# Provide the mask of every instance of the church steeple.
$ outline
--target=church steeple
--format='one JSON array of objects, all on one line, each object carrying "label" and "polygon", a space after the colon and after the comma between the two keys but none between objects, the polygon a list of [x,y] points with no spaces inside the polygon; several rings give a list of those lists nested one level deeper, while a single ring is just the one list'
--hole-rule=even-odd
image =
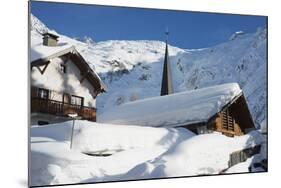
[{"label": "church steeple", "polygon": [[172,74],[170,64],[168,49],[168,37],[169,33],[168,28],[165,33],[166,35],[166,45],[164,61],[163,71],[162,80],[161,92],[161,96],[166,95],[172,94],[173,92]]}]

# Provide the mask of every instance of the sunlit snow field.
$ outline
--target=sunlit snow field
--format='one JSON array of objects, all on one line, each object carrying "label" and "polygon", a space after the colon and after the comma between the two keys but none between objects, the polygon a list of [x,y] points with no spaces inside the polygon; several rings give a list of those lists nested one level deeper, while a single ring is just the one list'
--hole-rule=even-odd
[{"label": "sunlit snow field", "polygon": [[[161,128],[145,127],[130,125],[115,125],[95,123],[81,120],[76,120],[72,147],[70,150],[70,144],[72,121],[62,123],[43,126],[35,126],[31,127],[31,186],[41,185],[64,184],[86,182],[116,181],[121,180],[157,178],[167,177],[188,176],[211,174],[218,174],[228,168],[229,153],[262,143],[264,140],[263,136],[257,131],[253,131],[246,135],[232,138],[223,135],[219,133],[200,135],[195,135],[186,129],[182,128]],[[230,173],[248,172],[248,165],[244,165],[240,165],[232,169]],[[259,154],[255,157],[265,157]],[[253,158],[250,158],[249,164]]]}]

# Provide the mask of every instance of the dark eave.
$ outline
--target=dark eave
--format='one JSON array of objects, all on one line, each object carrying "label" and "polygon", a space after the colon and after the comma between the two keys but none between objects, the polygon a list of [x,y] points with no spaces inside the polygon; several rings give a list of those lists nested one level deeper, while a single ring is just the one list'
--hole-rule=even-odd
[{"label": "dark eave", "polygon": [[254,122],[251,115],[250,111],[249,111],[247,103],[244,95],[242,91],[236,96],[228,103],[218,112],[212,116],[205,122],[203,123],[206,123],[215,118],[219,115],[219,113],[228,108],[240,98],[242,98],[242,99],[245,104],[246,105],[244,105],[248,114],[250,114],[250,122],[254,127]]},{"label": "dark eave", "polygon": [[[90,67],[86,61],[81,55],[78,51],[75,50],[70,56],[70,57],[79,69],[80,69],[82,75],[83,74],[87,73],[86,74],[87,79],[95,86],[99,85],[97,86],[99,87],[95,87],[98,92],[101,93],[106,91],[106,87],[105,85],[99,77]],[[80,63],[81,62],[83,63]]]}]

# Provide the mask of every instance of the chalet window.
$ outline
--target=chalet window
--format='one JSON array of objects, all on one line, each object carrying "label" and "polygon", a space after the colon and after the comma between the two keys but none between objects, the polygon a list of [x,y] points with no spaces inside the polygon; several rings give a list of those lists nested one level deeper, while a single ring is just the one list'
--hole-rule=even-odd
[{"label": "chalet window", "polygon": [[60,69],[62,73],[66,73],[67,72],[67,68],[65,63],[61,63],[60,65]]},{"label": "chalet window", "polygon": [[37,96],[40,98],[44,99],[48,99],[49,97],[49,90],[41,88],[39,88],[38,91]]},{"label": "chalet window", "polygon": [[79,96],[72,95],[71,98],[71,104],[81,106],[83,106],[83,99],[84,101],[83,97],[79,97]]}]

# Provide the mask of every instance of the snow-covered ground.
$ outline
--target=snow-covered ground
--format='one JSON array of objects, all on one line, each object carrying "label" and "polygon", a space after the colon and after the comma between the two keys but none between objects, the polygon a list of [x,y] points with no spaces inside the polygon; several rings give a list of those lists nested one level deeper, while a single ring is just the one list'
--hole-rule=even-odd
[{"label": "snow-covered ground", "polygon": [[[263,142],[263,137],[259,132],[255,131],[243,136],[231,138],[218,133],[202,135],[197,136],[185,129],[181,128],[159,128],[134,126],[102,124],[79,120],[76,120],[72,147],[70,150],[70,144],[72,121],[62,123],[43,126],[35,126],[31,128],[31,185],[47,185],[86,182],[116,181],[121,180],[184,176],[206,174],[217,174],[228,168],[229,154],[235,151],[250,147]],[[230,171],[231,173],[240,172],[247,172],[248,170],[238,166]],[[251,163],[250,158],[248,163]]]}]

